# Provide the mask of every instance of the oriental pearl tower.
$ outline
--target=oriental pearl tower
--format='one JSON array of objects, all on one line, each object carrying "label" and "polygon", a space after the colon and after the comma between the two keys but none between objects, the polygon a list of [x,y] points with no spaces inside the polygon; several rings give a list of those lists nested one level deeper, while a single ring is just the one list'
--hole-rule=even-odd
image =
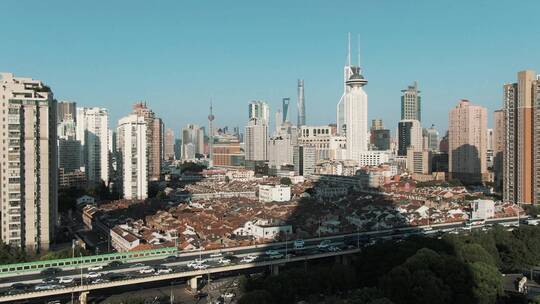
[{"label": "oriental pearl tower", "polygon": [[214,137],[213,139],[214,134],[213,127],[213,122],[215,118],[214,114],[213,116],[213,112],[212,99],[210,102],[210,112],[208,116],[209,126],[209,159],[210,167],[214,166],[213,165],[213,147]]}]

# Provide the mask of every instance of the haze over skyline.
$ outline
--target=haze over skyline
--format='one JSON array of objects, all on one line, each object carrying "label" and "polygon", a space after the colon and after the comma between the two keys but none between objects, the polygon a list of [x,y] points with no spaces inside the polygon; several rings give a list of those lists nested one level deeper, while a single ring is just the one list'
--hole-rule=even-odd
[{"label": "haze over skyline", "polygon": [[272,115],[280,105],[282,97],[289,97],[295,105],[297,78],[305,79],[306,113],[308,125],[335,123],[337,103],[342,93],[342,72],[346,57],[347,31],[352,33],[355,55],[357,34],[361,35],[362,72],[369,82],[365,89],[369,97],[369,119],[382,117],[386,127],[394,131],[400,116],[400,91],[416,80],[422,93],[423,127],[429,127],[433,122],[442,133],[447,128],[449,111],[461,97],[488,108],[490,121],[493,111],[501,106],[503,83],[513,81],[518,70],[538,68],[540,43],[534,39],[540,32],[531,21],[530,27],[523,27],[521,20],[533,20],[540,6],[536,1],[523,1],[511,5],[489,1],[438,3],[418,0],[414,6],[400,1],[369,2],[347,1],[339,2],[311,1],[259,3],[240,1],[234,3],[212,2],[213,10],[206,9],[210,2],[184,3],[163,0],[159,6],[141,2],[119,1],[105,5],[59,1],[53,3],[27,2],[4,2],[0,17],[4,29],[0,54],[0,70],[41,80],[51,87],[58,100],[74,100],[81,106],[100,106],[109,108],[111,116],[110,128],[115,128],[119,118],[128,114],[136,101],[144,100],[176,134],[187,122],[207,126],[208,103],[213,99],[216,126],[244,126],[247,121],[247,103],[252,100],[265,100],[270,104]]}]

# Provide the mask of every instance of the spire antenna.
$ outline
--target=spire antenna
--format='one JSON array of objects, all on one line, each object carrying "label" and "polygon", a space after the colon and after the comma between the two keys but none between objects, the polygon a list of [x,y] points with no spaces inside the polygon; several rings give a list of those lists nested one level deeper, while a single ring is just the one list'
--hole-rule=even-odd
[{"label": "spire antenna", "polygon": [[360,34],[358,34],[357,36],[358,42],[357,40],[358,48],[357,53],[358,59],[358,66],[360,69],[361,65],[361,55],[360,57],[361,51]]},{"label": "spire antenna", "polygon": [[348,32],[348,41],[347,58],[347,66],[351,66],[351,34],[352,33]]}]

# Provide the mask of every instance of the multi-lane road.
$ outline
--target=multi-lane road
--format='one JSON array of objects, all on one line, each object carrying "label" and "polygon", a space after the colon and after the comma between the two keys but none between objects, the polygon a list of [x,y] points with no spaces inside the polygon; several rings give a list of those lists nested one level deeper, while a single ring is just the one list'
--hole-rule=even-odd
[{"label": "multi-lane road", "polygon": [[[295,248],[294,240],[283,242],[243,247],[227,248],[221,250],[184,252],[173,256],[161,256],[142,262],[136,261],[99,265],[83,265],[83,267],[68,267],[49,269],[39,272],[8,273],[0,276],[0,302],[10,302],[23,299],[48,297],[57,295],[89,291],[106,288],[181,278],[194,278],[205,274],[240,271],[251,268],[276,265],[287,263],[356,253],[364,247],[381,240],[402,239],[413,234],[436,235],[443,233],[456,233],[460,231],[465,231],[463,223],[452,223],[427,226],[354,233],[310,239],[304,240],[302,248]],[[489,219],[485,226],[470,227],[473,229],[481,228],[486,229],[493,224],[509,225],[517,222],[516,218]]]}]

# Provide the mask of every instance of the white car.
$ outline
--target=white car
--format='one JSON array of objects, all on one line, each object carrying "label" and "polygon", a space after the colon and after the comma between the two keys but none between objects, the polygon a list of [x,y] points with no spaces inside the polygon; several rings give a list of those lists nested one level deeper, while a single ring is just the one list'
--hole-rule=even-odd
[{"label": "white car", "polygon": [[331,241],[329,240],[324,240],[322,241],[316,246],[320,249],[324,249],[329,247],[331,243]]},{"label": "white car", "polygon": [[328,251],[331,252],[337,252],[342,250],[338,247],[334,246],[330,246],[329,248],[328,246]]},{"label": "white car", "polygon": [[296,249],[300,249],[304,248],[305,243],[304,240],[299,239],[294,241],[294,248]]},{"label": "white car", "polygon": [[217,253],[210,254],[210,257],[213,258],[221,257],[222,255],[223,254],[219,252]]},{"label": "white car", "polygon": [[50,284],[39,284],[34,287],[34,290],[39,291],[45,290],[49,290],[57,288],[61,288],[62,286]]},{"label": "white car", "polygon": [[274,255],[279,254],[279,252],[275,250],[269,249],[271,250],[267,250],[266,253],[265,251],[266,255]]},{"label": "white car", "polygon": [[141,274],[147,274],[154,273],[154,269],[150,267],[147,266],[147,267],[140,269],[139,272]]},{"label": "white car", "polygon": [[192,261],[190,261],[187,265],[188,267],[193,268],[197,265],[201,264],[203,263],[201,263],[196,260]]},{"label": "white car", "polygon": [[231,260],[226,258],[220,258],[217,262],[220,264],[230,264],[231,262]]},{"label": "white car", "polygon": [[101,277],[101,274],[99,273],[93,272],[89,272],[91,273],[86,274],[86,278],[93,279]]},{"label": "white car", "polygon": [[194,261],[199,264],[202,264],[207,262],[207,260],[203,259],[195,259]]},{"label": "white car", "polygon": [[208,265],[204,264],[198,264],[194,266],[193,267],[193,268],[199,270],[203,270],[209,267]]},{"label": "white car", "polygon": [[243,257],[241,261],[241,262],[246,263],[251,263],[257,259],[257,257],[255,256],[249,255],[244,257]]},{"label": "white car", "polygon": [[60,278],[59,279],[59,283],[63,284],[67,284],[72,283],[74,282],[74,278],[70,277],[62,277]]},{"label": "white car", "polygon": [[89,272],[90,271],[98,271],[103,269],[103,265],[93,265],[95,266],[91,266],[87,268]]},{"label": "white car", "polygon": [[157,270],[157,274],[168,274],[172,272],[172,269],[170,268],[161,268]]}]

